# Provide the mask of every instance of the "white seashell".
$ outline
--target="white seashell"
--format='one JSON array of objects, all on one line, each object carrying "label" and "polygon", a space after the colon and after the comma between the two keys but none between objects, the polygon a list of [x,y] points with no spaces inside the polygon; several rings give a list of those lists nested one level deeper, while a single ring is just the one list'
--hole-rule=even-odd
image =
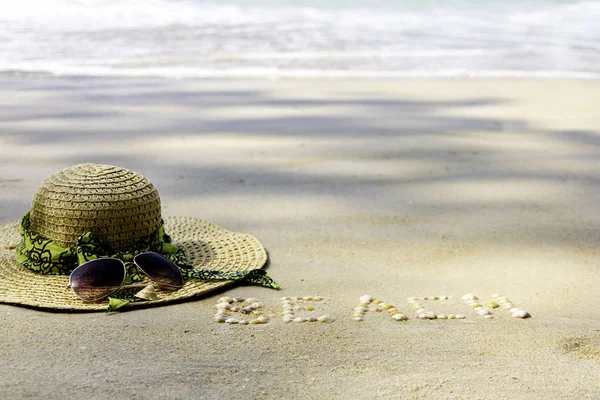
[{"label": "white seashell", "polygon": [[448,314],[447,318],[450,319],[454,319],[456,318],[455,314]]},{"label": "white seashell", "polygon": [[264,307],[263,303],[257,302],[253,302],[251,305],[257,308],[257,309],[260,308]]},{"label": "white seashell", "polygon": [[444,314],[438,314],[437,317],[437,319],[447,319],[447,316]]},{"label": "white seashell", "polygon": [[233,301],[233,299],[229,297],[222,297],[217,301],[220,303],[232,303]]},{"label": "white seashell", "polygon": [[251,304],[254,303],[258,301],[256,298],[250,298],[246,299],[246,303],[247,302]]},{"label": "white seashell", "polygon": [[429,311],[425,312],[425,313],[428,319],[435,319],[437,318],[436,314],[432,311]]},{"label": "white seashell", "polygon": [[398,313],[398,310],[395,308],[393,307],[387,310],[390,314],[394,314]]},{"label": "white seashell", "polygon": [[317,322],[318,320],[318,318],[313,316],[306,318],[307,322]]},{"label": "white seashell", "polygon": [[428,311],[424,308],[422,307],[417,309],[416,308],[415,313],[420,314],[426,311]]},{"label": "white seashell", "polygon": [[428,297],[424,296],[422,296],[417,299],[419,300],[428,300]]},{"label": "white seashell", "polygon": [[301,299],[304,301],[311,301],[312,299],[312,297],[308,296],[306,296]]},{"label": "white seashell", "polygon": [[242,325],[246,325],[250,323],[249,322],[245,320],[240,320],[238,323]]},{"label": "white seashell", "polygon": [[230,311],[233,312],[238,312],[240,311],[240,307],[236,306],[234,306],[230,308]]},{"label": "white seashell", "polygon": [[511,309],[510,307],[509,312],[512,313],[522,310],[520,308],[514,307],[512,308]]},{"label": "white seashell", "polygon": [[478,300],[478,297],[471,293],[467,294],[466,294],[461,298],[465,301],[474,300]]},{"label": "white seashell", "polygon": [[530,316],[530,315],[527,311],[520,309],[512,313],[512,317],[519,318],[529,318]]},{"label": "white seashell", "polygon": [[455,317],[457,319],[465,319],[466,317],[465,315],[461,314],[456,314]]},{"label": "white seashell", "polygon": [[447,296],[440,296],[440,300],[447,300],[450,298]]},{"label": "white seashell", "polygon": [[227,310],[231,309],[231,308],[230,304],[226,302],[221,302],[223,303],[218,303],[216,306],[217,309],[222,310]]},{"label": "white seashell", "polygon": [[479,315],[488,316],[486,315],[491,315],[492,313],[491,309],[484,307],[479,307],[477,311]]},{"label": "white seashell", "polygon": [[417,299],[417,297],[413,297],[415,296],[411,297],[408,297],[407,300],[409,302],[418,300]]},{"label": "white seashell", "polygon": [[282,313],[282,315],[294,315],[294,312],[291,310],[284,310]]},{"label": "white seashell", "polygon": [[392,319],[393,319],[397,321],[404,321],[408,319],[404,314],[399,313],[394,315],[393,314]]},{"label": "white seashell", "polygon": [[293,321],[295,317],[296,316],[290,315],[285,315],[283,318],[283,322],[288,323]]},{"label": "white seashell", "polygon": [[293,322],[298,323],[306,322],[306,319],[302,317],[298,317],[294,319],[293,318]]},{"label": "white seashell", "polygon": [[370,295],[364,295],[360,297],[360,301],[363,303],[369,303],[373,301],[375,299]]},{"label": "white seashell", "polygon": [[229,324],[237,324],[240,322],[235,318],[227,318],[225,322]]},{"label": "white seashell", "polygon": [[150,301],[152,300],[156,300],[159,298],[154,287],[152,284],[145,287],[141,290],[135,294],[135,297],[146,300]]},{"label": "white seashell", "polygon": [[323,316],[318,317],[318,321],[321,322],[332,322],[336,320],[332,317],[332,316],[328,314],[321,315]]},{"label": "white seashell", "polygon": [[417,318],[422,319],[428,319],[427,315],[425,313],[421,313],[419,314],[418,314]]},{"label": "white seashell", "polygon": [[493,319],[493,315],[485,315],[484,318],[487,319]]},{"label": "white seashell", "polygon": [[359,312],[366,312],[370,310],[366,307],[358,307],[354,309],[354,311]]},{"label": "white seashell", "polygon": [[289,301],[292,299],[289,297],[281,297],[280,300],[280,301],[284,302],[282,301]]},{"label": "white seashell", "polygon": [[323,297],[319,296],[314,296],[313,299],[313,301],[322,301],[323,299]]},{"label": "white seashell", "polygon": [[361,322],[364,321],[364,318],[359,316],[356,316],[353,318],[354,320],[355,321]]}]

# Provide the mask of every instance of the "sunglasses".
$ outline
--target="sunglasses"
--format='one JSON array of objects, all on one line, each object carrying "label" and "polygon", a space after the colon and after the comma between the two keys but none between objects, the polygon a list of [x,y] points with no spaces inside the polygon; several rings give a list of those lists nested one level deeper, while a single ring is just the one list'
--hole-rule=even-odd
[{"label": "sunglasses", "polygon": [[144,287],[153,282],[164,288],[174,290],[181,288],[184,282],[181,272],[175,263],[161,254],[147,252],[136,255],[132,261],[139,271],[148,277],[150,281],[139,282],[132,284],[124,285],[127,273],[126,265],[122,260],[115,258],[100,258],[84,263],[73,270],[69,278],[69,286],[79,298],[87,302],[94,302],[105,298],[119,290],[140,287]]}]

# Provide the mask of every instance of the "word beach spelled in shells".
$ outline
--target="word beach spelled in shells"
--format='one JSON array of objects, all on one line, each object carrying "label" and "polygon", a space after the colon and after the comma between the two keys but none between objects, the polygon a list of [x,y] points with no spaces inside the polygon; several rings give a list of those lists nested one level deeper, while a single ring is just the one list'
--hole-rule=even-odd
[{"label": "word beach spelled in shells", "polygon": [[[285,296],[280,299],[281,308],[276,312],[268,312],[266,306],[256,298],[223,297],[218,300],[213,322],[240,325],[256,325],[269,323],[273,317],[280,317],[283,323],[303,323],[307,322],[330,323],[336,321],[335,317],[323,311],[325,305],[321,302],[326,299],[321,296],[307,296],[299,297]],[[467,311],[462,312],[440,312],[439,308],[448,307],[449,296],[415,296],[406,298],[405,308],[411,308],[414,315],[414,320],[457,320],[468,319],[472,314],[473,318],[493,319],[495,312],[508,312],[512,318],[524,319],[532,317],[527,311],[518,307],[505,295],[496,293],[491,296],[492,300],[485,302],[480,300],[475,294],[469,293],[461,297]],[[364,295],[359,298],[359,305],[346,315],[356,322],[364,322],[368,313],[387,314],[392,321],[409,321],[410,319],[401,307],[374,297],[370,295]]]}]

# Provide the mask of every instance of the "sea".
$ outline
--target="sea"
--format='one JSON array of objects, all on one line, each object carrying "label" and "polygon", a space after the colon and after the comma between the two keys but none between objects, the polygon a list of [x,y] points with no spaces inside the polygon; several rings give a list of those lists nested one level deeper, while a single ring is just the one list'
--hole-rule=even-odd
[{"label": "sea", "polygon": [[0,0],[0,75],[114,76],[123,77],[217,78],[301,78],[478,77],[583,78],[596,79],[600,77],[600,1],[530,0],[234,0],[215,1],[181,0]]}]

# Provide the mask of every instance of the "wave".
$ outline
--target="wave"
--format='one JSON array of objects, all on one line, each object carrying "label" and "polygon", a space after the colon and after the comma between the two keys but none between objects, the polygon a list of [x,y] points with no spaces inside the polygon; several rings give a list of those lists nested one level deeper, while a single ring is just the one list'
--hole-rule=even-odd
[{"label": "wave", "polygon": [[288,0],[275,7],[265,0],[263,5],[226,4],[188,0],[32,0],[22,3],[0,0],[0,71],[7,73],[43,73],[70,75],[201,77],[214,76],[290,77],[297,76],[542,76],[594,77],[600,72],[600,2],[535,0],[528,2],[505,0],[480,1],[384,0],[377,2],[382,7],[366,9],[357,1],[350,6],[341,0],[314,1],[311,8],[294,6],[298,1]]}]

